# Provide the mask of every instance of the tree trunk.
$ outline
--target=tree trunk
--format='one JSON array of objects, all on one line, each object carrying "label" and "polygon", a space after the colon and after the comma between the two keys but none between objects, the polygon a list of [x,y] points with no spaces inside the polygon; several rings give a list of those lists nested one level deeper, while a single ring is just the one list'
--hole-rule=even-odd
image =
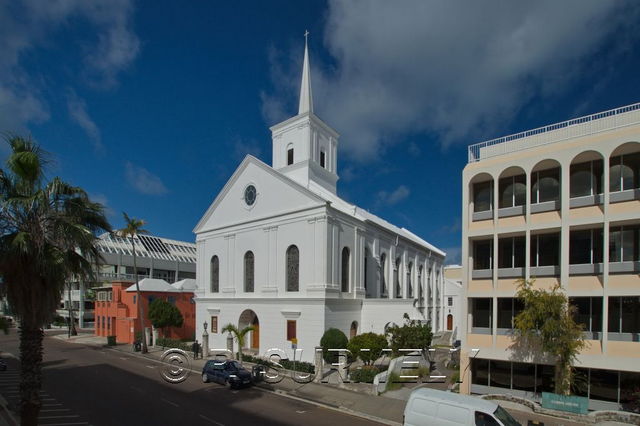
[{"label": "tree trunk", "polygon": [[558,360],[555,366],[555,393],[562,395],[570,395],[571,391],[571,364]]},{"label": "tree trunk", "polygon": [[144,326],[144,312],[142,307],[142,303],[138,279],[138,274],[136,260],[136,253],[134,239],[132,235],[131,237],[133,252],[134,275],[135,279],[137,300],[139,321],[142,335],[142,345],[141,352],[144,354],[148,352],[145,329]]},{"label": "tree trunk", "polygon": [[42,373],[41,369],[43,348],[42,349],[43,337],[43,332],[41,328],[28,325],[23,323],[20,330],[20,352],[21,370],[20,391],[21,401],[20,406],[21,426],[36,426],[38,423],[38,417],[41,407],[41,402],[39,394],[42,384]]}]

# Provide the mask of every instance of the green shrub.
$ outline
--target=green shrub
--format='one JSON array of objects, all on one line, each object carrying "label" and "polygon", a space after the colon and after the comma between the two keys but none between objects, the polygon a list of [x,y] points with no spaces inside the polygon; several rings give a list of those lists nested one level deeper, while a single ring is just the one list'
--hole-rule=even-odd
[{"label": "green shrub", "polygon": [[350,379],[355,382],[364,383],[373,383],[374,377],[381,371],[377,368],[372,366],[364,366],[351,372],[350,373]]},{"label": "green shrub", "polygon": [[394,390],[399,389],[402,387],[402,383],[400,377],[397,373],[393,372],[392,372],[387,375],[387,382],[385,390],[389,391],[390,390]]},{"label": "green shrub", "polygon": [[346,349],[348,345],[348,340],[345,334],[341,331],[335,328],[329,328],[324,333],[320,341],[320,345],[323,351],[323,359],[329,363],[337,363],[339,360],[339,352],[335,351],[329,351],[329,349]]},{"label": "green shrub", "polygon": [[[281,359],[278,361],[282,367],[287,370],[294,370],[299,372],[310,373],[315,373],[315,368],[314,364],[306,362],[299,361],[295,361],[295,367],[293,361],[288,359]],[[243,354],[243,362],[247,362],[257,364],[268,366],[272,365],[269,361],[258,357],[250,356],[252,355]],[[236,352],[236,359],[238,354]]]},{"label": "green shrub", "polygon": [[[387,348],[388,344],[386,337],[383,335],[369,332],[352,337],[348,344],[347,348],[353,356],[361,359],[365,365],[369,365],[377,360],[380,356],[383,349]],[[364,351],[361,349],[369,349],[368,351]]]},{"label": "green shrub", "polygon": [[160,346],[163,348],[175,348],[180,349],[186,351],[192,351],[191,345],[180,341],[181,340],[159,337],[156,342],[156,346]]},{"label": "green shrub", "polygon": [[458,382],[460,378],[460,374],[459,370],[453,373],[450,379],[450,383],[454,384]]}]

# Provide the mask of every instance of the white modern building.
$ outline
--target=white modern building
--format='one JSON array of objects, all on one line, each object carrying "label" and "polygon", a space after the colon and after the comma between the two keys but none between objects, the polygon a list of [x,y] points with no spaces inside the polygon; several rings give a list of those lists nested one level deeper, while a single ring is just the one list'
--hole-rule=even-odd
[{"label": "white modern building", "polygon": [[[111,281],[134,281],[133,255],[131,240],[107,233],[98,236],[97,247],[103,260],[96,268],[96,282],[87,283],[74,281],[67,283],[57,314],[68,321],[70,300],[73,318],[81,328],[85,326],[85,322],[94,322],[94,302],[91,288],[95,287],[110,286]],[[180,241],[149,235],[139,235],[133,238],[136,250],[136,263],[139,279],[150,278],[162,279],[170,283],[188,279],[195,279],[196,261],[196,247],[194,243]]]},{"label": "white modern building", "polygon": [[588,398],[590,409],[617,409],[629,403],[640,384],[640,104],[634,104],[469,146],[469,163],[463,171],[462,241],[463,321],[461,364],[462,393],[507,393],[534,399],[554,390],[554,361],[542,353],[530,354],[517,350],[513,335],[513,318],[523,309],[522,302],[515,297],[519,279],[534,280],[534,288],[549,289],[559,285],[577,310],[576,321],[583,325],[587,345],[576,358],[575,369],[580,378],[575,393]]},{"label": "white modern building", "polygon": [[462,322],[461,314],[462,294],[462,265],[447,265],[444,269],[444,318],[445,322],[444,331],[450,332],[449,341],[452,343],[460,339],[460,326]]},{"label": "white modern building", "polygon": [[197,264],[198,287],[204,290],[204,295],[197,298],[197,336],[201,335],[205,321],[209,326],[211,348],[226,348],[227,335],[219,331],[228,323],[241,327],[252,325],[256,328],[247,338],[246,349],[261,354],[271,347],[291,351],[291,342],[297,340],[299,351],[295,358],[310,361],[324,331],[332,327],[342,330],[347,336],[370,331],[382,333],[390,323],[402,323],[404,312],[412,318],[430,322],[434,330],[441,330],[444,323],[443,262],[446,254],[404,228],[399,228],[340,198],[336,193],[338,177],[338,133],[314,114],[308,53],[305,48],[298,115],[272,127],[273,157],[272,167],[249,155],[244,159],[195,228],[198,257]]}]

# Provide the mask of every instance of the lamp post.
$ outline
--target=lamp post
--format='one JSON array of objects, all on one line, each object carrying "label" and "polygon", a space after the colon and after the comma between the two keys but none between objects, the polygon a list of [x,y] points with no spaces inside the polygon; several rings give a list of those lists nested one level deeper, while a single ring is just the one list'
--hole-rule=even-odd
[{"label": "lamp post", "polygon": [[207,330],[208,325],[206,321],[204,321],[203,326],[204,331],[202,337],[202,357],[204,358],[209,356],[209,345],[208,341],[209,337]]}]

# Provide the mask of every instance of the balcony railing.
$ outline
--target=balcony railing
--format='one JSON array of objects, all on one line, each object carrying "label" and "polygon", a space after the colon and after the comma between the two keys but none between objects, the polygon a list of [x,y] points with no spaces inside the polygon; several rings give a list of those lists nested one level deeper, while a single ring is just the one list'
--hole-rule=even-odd
[{"label": "balcony railing", "polygon": [[471,145],[468,149],[468,162],[472,163],[485,159],[530,148],[573,138],[585,136],[631,125],[640,123],[640,103],[626,106],[538,128]]}]

